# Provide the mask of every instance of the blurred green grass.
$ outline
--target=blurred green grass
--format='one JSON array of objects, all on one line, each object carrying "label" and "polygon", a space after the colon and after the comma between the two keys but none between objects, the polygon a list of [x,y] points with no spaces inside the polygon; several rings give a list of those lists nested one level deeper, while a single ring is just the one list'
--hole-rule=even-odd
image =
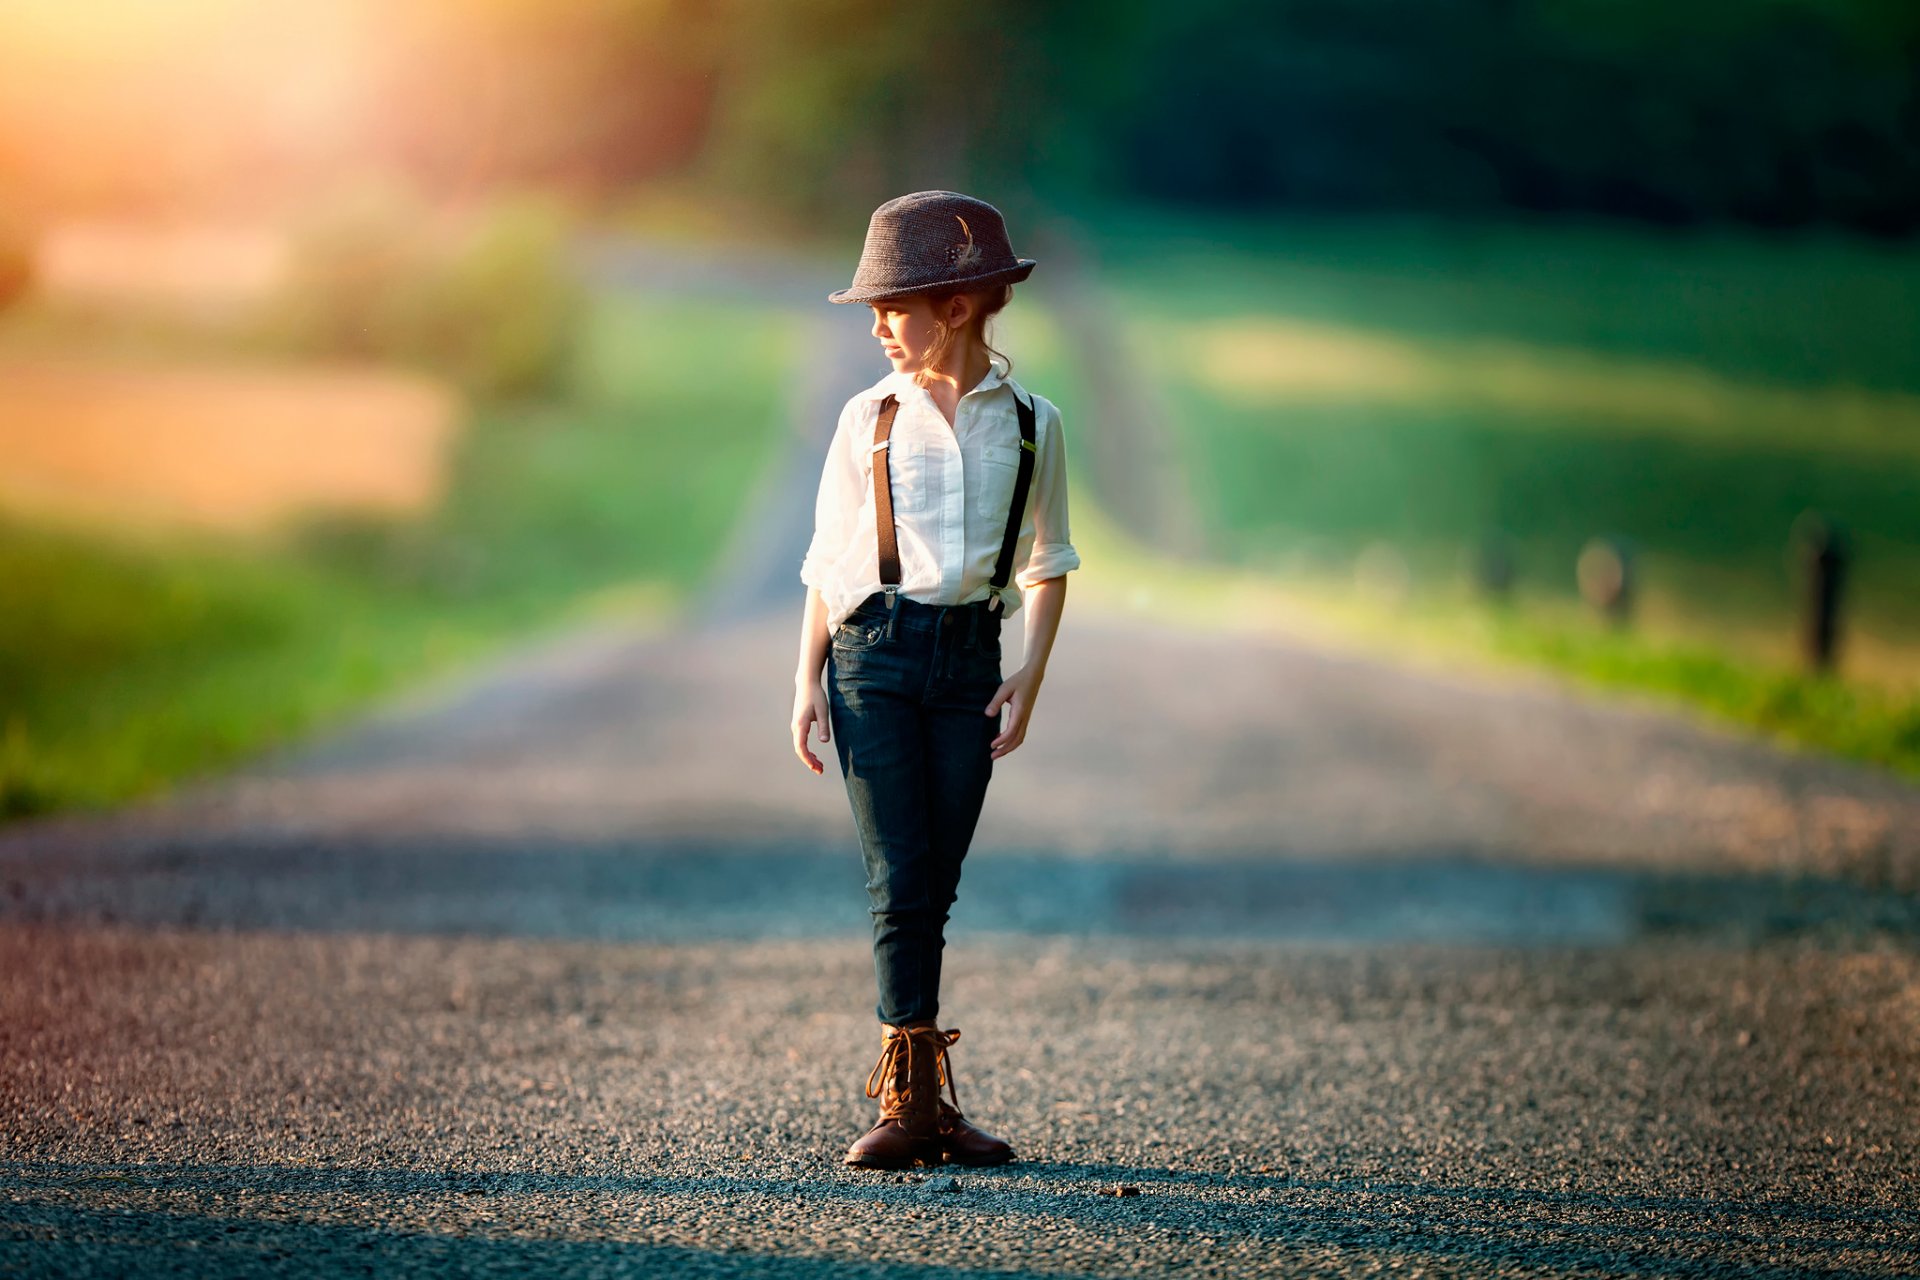
[{"label": "blurred green grass", "polygon": [[1400,548],[1418,577],[1453,573],[1479,534],[1496,529],[1514,540],[1518,573],[1535,582],[1573,590],[1572,564],[1586,538],[1599,533],[1623,534],[1636,544],[1645,587],[1701,628],[1791,628],[1796,587],[1790,568],[1788,533],[1799,513],[1810,507],[1839,516],[1853,535],[1857,557],[1849,585],[1850,621],[1877,634],[1920,642],[1920,463],[1772,445],[1672,439],[1513,423],[1497,415],[1311,406],[1272,415],[1216,402],[1194,387],[1182,386],[1174,396],[1204,417],[1198,495],[1229,558],[1257,561],[1315,534],[1356,549],[1377,538]]},{"label": "blurred green grass", "polygon": [[0,816],[115,804],[317,730],[384,694],[600,608],[669,611],[708,565],[772,449],[781,383],[796,355],[794,323],[785,314],[736,304],[601,295],[593,298],[563,396],[547,402],[489,403],[475,412],[458,443],[449,498],[430,518],[410,523],[338,518],[307,521],[251,544],[208,537],[113,534],[0,520],[0,574],[9,602],[0,629]]},{"label": "blurred green grass", "polygon": [[[1265,593],[1275,618],[1315,617],[1357,641],[1408,654],[1432,652],[1546,666],[1604,688],[1645,690],[1785,739],[1920,773],[1920,439],[1915,439],[1920,257],[1832,239],[1794,242],[1522,227],[1442,230],[1392,221],[1251,223],[1119,213],[1099,219],[1091,243],[1109,313],[1135,367],[1157,382],[1220,575],[1173,563],[1125,534],[1121,513],[1088,511],[1103,553],[1150,599],[1193,599],[1198,582],[1245,600]],[[1794,653],[1798,590],[1788,531],[1809,506],[1839,519],[1854,543],[1840,677],[1803,674]],[[1614,634],[1580,606],[1572,566],[1581,545],[1593,534],[1623,535],[1637,551],[1641,590],[1633,630]],[[1493,530],[1511,540],[1519,583],[1505,608],[1476,600],[1466,573],[1475,546]],[[1355,581],[1366,555],[1385,551],[1407,569],[1399,595]]]},{"label": "blurred green grass", "polygon": [[1612,356],[1675,359],[1758,381],[1805,387],[1851,384],[1885,390],[1920,390],[1920,369],[1911,356],[1920,340],[1920,311],[1911,304],[1920,280],[1920,257],[1904,246],[1815,230],[1771,237],[1734,231],[1666,232],[1606,223],[1435,220],[1373,216],[1239,218],[1158,213],[1139,207],[1113,207],[1081,218],[1104,279],[1118,297],[1156,315],[1184,319],[1274,314],[1377,329],[1413,337],[1506,336]]}]

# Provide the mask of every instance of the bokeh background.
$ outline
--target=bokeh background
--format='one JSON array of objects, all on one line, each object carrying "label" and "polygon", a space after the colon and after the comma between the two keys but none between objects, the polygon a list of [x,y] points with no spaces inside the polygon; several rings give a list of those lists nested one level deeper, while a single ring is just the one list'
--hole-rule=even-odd
[{"label": "bokeh background", "polygon": [[[0,818],[119,802],[310,732],[412,682],[600,611],[669,613],[693,591],[782,445],[784,390],[805,370],[810,325],[866,322],[822,296],[851,270],[870,209],[899,192],[942,186],[985,196],[1006,212],[1019,252],[1043,259],[1002,332],[1019,376],[1061,403],[1072,435],[1079,590],[1119,608],[1324,624],[1361,645],[1527,664],[1683,701],[1738,723],[1911,773],[1920,769],[1920,13],[1901,0],[1216,0],[879,7],[812,0],[93,0],[0,0]],[[1811,550],[1823,533],[1843,557],[1837,650],[1824,667],[1806,653]]]}]

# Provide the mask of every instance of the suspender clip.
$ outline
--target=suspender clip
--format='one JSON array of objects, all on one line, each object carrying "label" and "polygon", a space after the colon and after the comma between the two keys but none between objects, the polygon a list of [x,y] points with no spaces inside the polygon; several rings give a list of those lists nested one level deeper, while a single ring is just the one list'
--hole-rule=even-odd
[{"label": "suspender clip", "polygon": [[897,593],[899,589],[899,584],[883,584],[882,590],[885,594],[886,607],[891,611],[895,608]]}]

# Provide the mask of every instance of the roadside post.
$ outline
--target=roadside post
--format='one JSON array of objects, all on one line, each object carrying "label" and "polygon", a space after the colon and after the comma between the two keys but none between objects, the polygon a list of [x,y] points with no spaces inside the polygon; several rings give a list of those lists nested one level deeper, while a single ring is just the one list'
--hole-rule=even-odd
[{"label": "roadside post", "polygon": [[1796,518],[1789,541],[1796,552],[1801,579],[1802,603],[1800,626],[1802,654],[1809,668],[1818,673],[1831,673],[1837,664],[1840,601],[1849,558],[1846,536],[1836,521],[1810,508]]}]

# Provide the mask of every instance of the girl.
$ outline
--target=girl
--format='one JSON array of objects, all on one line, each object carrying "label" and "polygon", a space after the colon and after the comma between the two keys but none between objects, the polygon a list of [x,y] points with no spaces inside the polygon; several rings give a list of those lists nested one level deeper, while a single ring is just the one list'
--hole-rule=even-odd
[{"label": "girl", "polygon": [[[1059,623],[1068,572],[1081,562],[1069,538],[1064,447],[1058,409],[1011,380],[1009,360],[986,343],[985,325],[1037,263],[1013,256],[1000,212],[985,202],[949,191],[924,191],[889,200],[873,213],[852,286],[828,295],[834,303],[867,303],[892,373],[847,402],[831,442],[817,496],[815,531],[800,570],[808,590],[791,729],[796,754],[817,775],[824,767],[807,745],[810,726],[835,745],[863,849],[871,914],[883,1051],[867,1082],[867,1096],[881,1099],[880,1121],[849,1148],[846,1164],[895,1169],[920,1161],[994,1165],[1013,1158],[1010,1144],[969,1124],[959,1110],[946,1052],[960,1032],[936,1028],[943,931],[995,760],[1021,745]],[[999,624],[1020,607],[1028,596],[1024,666],[1002,680]]]}]

